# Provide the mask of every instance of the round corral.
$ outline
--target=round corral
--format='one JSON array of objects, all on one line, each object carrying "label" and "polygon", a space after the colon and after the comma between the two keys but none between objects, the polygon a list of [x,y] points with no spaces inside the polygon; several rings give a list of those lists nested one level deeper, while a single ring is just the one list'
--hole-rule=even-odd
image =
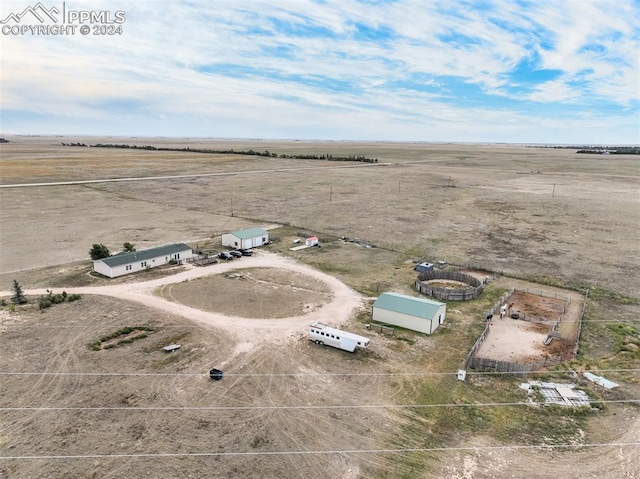
[{"label": "round corral", "polygon": [[419,274],[416,280],[416,289],[421,292],[437,299],[458,301],[476,299],[483,290],[485,284],[475,277],[458,271],[428,271]]}]

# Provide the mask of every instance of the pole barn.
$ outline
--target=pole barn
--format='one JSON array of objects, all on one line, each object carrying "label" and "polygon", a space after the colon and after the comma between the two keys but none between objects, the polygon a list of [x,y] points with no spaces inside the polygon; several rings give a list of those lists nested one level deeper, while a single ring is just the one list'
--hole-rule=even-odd
[{"label": "pole barn", "polygon": [[251,228],[228,233],[222,235],[222,245],[237,249],[248,249],[264,245],[269,243],[269,236],[268,231],[257,227]]},{"label": "pole barn", "polygon": [[431,334],[437,329],[439,325],[444,323],[446,311],[446,304],[422,298],[419,298],[398,293],[387,292],[380,295],[373,304],[373,310],[372,319],[377,322],[392,325],[427,334]]}]

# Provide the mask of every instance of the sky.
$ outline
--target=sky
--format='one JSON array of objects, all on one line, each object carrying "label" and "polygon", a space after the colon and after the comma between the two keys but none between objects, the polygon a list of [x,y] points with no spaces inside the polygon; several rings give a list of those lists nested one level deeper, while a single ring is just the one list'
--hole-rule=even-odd
[{"label": "sky", "polygon": [[[640,144],[640,0],[392,0],[164,1],[125,0],[1,1],[0,17],[0,134],[96,135],[385,141],[542,143],[561,144]],[[77,27],[73,33],[33,35],[28,26],[64,25]],[[95,15],[80,24],[80,12]],[[89,34],[79,33],[82,26],[89,27]]]}]

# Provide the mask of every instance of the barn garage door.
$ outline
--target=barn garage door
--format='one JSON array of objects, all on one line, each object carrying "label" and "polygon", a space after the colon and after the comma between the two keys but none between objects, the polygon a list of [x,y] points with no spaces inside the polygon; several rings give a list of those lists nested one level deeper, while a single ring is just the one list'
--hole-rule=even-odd
[{"label": "barn garage door", "polygon": [[253,247],[253,243],[251,238],[249,238],[244,241],[244,247],[248,249]]}]

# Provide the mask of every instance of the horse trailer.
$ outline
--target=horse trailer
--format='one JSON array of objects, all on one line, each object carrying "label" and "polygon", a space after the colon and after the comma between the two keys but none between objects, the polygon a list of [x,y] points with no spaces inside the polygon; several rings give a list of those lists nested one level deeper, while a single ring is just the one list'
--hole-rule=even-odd
[{"label": "horse trailer", "polygon": [[310,325],[309,335],[309,339],[320,345],[327,345],[350,352],[354,352],[358,348],[365,348],[369,345],[370,339],[359,335],[330,327],[320,322],[315,322]]}]

